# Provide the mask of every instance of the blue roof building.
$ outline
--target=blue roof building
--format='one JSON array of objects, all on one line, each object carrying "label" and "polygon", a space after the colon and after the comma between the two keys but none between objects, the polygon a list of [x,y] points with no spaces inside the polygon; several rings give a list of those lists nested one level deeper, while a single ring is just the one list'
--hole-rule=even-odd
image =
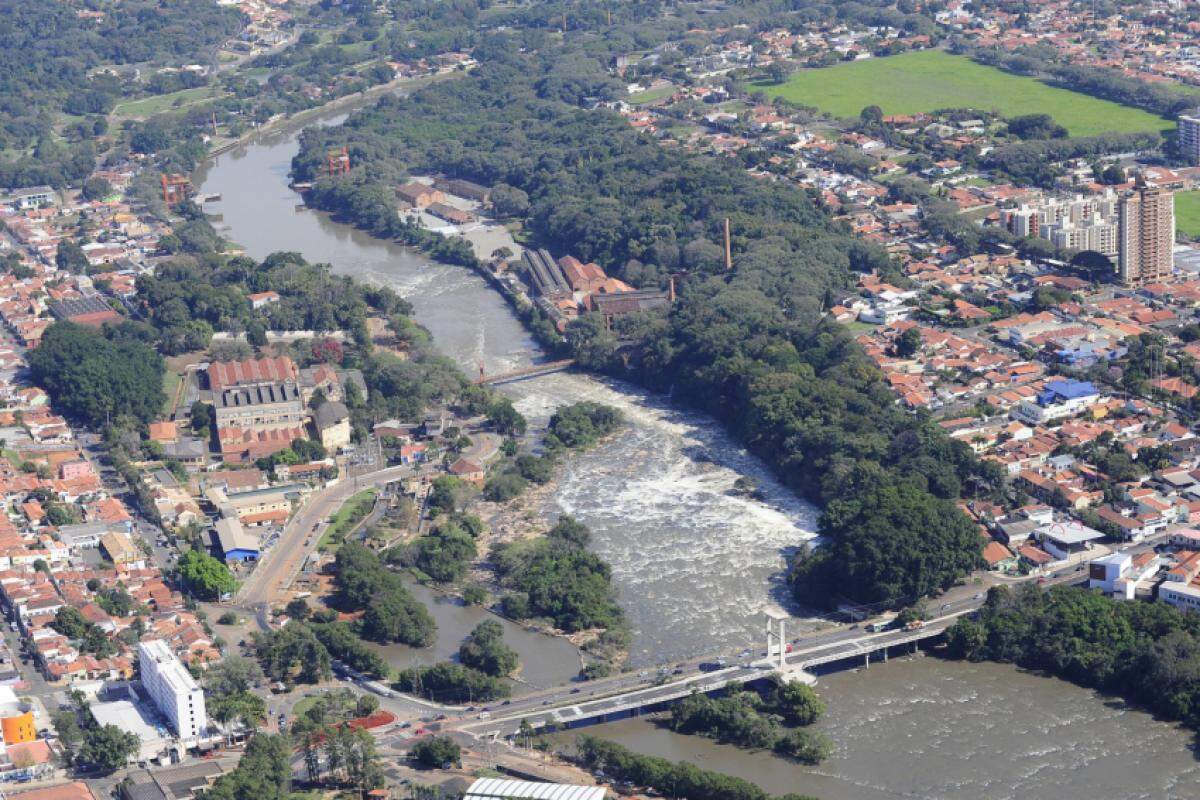
[{"label": "blue roof building", "polygon": [[1060,379],[1048,382],[1043,390],[1038,396],[1038,403],[1043,406],[1074,400],[1079,400],[1099,396],[1099,391],[1091,381],[1079,381],[1067,379]]}]

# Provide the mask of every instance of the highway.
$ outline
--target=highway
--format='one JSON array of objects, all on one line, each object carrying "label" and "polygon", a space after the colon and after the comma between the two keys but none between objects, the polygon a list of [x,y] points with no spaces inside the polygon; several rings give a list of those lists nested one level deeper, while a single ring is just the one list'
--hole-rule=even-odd
[{"label": "highway", "polygon": [[251,612],[257,611],[278,601],[308,556],[316,549],[320,537],[314,533],[318,525],[328,520],[352,494],[373,487],[382,487],[388,483],[416,474],[411,466],[395,466],[353,477],[345,477],[337,483],[311,495],[305,505],[287,525],[276,543],[243,584],[237,596],[236,604]]}]

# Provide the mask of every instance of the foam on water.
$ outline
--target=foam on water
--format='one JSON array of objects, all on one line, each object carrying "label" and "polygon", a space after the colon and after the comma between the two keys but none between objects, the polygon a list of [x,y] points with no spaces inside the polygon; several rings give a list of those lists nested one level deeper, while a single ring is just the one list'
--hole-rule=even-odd
[{"label": "foam on water", "polygon": [[[745,452],[711,418],[674,407],[665,400],[619,382],[605,382],[568,373],[505,386],[518,409],[536,425],[544,425],[555,407],[584,399],[606,403],[620,409],[627,423],[611,441],[569,459],[556,490],[542,508],[546,515],[571,514],[592,528],[594,549],[611,564],[623,607],[629,613],[635,634],[631,658],[636,665],[659,663],[760,642],[763,612],[786,603],[783,575],[789,552],[814,534],[816,511],[780,485],[757,459]],[[761,501],[730,494],[740,475],[754,477],[764,494]]]}]

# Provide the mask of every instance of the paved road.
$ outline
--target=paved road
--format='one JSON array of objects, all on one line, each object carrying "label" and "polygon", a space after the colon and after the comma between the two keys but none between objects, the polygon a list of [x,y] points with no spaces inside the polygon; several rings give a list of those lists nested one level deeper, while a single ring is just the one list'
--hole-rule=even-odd
[{"label": "paved road", "polygon": [[415,473],[411,466],[396,466],[357,476],[345,478],[333,485],[313,494],[305,505],[287,525],[272,549],[243,584],[237,599],[240,606],[251,611],[278,601],[305,559],[316,549],[319,539],[314,533],[315,528],[336,512],[347,499],[355,493],[371,487],[379,487]]}]

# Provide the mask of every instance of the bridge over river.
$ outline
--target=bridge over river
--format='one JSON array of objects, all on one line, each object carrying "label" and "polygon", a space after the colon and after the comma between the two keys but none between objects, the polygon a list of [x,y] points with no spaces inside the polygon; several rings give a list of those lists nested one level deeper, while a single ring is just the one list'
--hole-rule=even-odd
[{"label": "bridge over river", "polygon": [[781,664],[777,648],[765,657],[714,670],[709,662],[705,672],[699,663],[672,675],[670,680],[642,680],[635,686],[618,689],[605,696],[580,700],[581,688],[564,689],[551,694],[522,699],[450,726],[478,738],[503,738],[515,735],[525,721],[536,730],[545,727],[578,727],[620,719],[663,707],[696,692],[707,693],[718,691],[733,683],[744,683],[773,677],[816,682],[809,670],[842,662],[855,661],[869,666],[872,659],[887,661],[889,652],[914,650],[921,642],[937,638],[962,615],[973,613],[982,603],[982,599],[970,598],[956,604],[957,608],[915,630],[894,630],[872,633],[851,629],[804,639],[803,646],[784,654]]},{"label": "bridge over river", "polygon": [[490,375],[485,374],[483,366],[481,362],[479,377],[474,381],[478,385],[489,385],[496,386],[565,371],[573,367],[576,362],[572,359],[560,360],[540,363],[527,367],[502,373]]}]

